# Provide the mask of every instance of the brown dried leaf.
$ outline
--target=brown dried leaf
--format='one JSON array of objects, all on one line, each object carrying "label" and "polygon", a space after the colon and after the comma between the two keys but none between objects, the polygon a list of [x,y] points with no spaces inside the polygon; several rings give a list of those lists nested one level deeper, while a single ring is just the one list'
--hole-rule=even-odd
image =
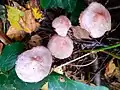
[{"label": "brown dried leaf", "polygon": [[29,48],[35,47],[36,46],[40,46],[41,44],[41,37],[39,35],[36,35],[32,36],[30,40],[29,39],[28,44]]},{"label": "brown dried leaf", "polygon": [[78,39],[91,39],[88,32],[80,27],[81,26],[73,26],[72,28],[73,32],[73,36],[77,38]]},{"label": "brown dried leaf", "polygon": [[1,55],[3,47],[3,43],[0,43],[0,55]]},{"label": "brown dried leaf", "polygon": [[34,17],[31,11],[32,10],[26,10],[24,13],[24,15],[22,19],[21,17],[19,22],[25,32],[30,33],[34,31],[35,31],[36,28],[39,27],[40,24],[36,22]]},{"label": "brown dried leaf", "polygon": [[10,26],[6,34],[9,38],[17,40],[22,40],[24,37],[26,33],[22,30],[18,30],[14,28],[11,26]]},{"label": "brown dried leaf", "polygon": [[108,64],[105,71],[105,77],[109,77],[113,76],[116,69],[116,65],[114,63],[112,59]]}]

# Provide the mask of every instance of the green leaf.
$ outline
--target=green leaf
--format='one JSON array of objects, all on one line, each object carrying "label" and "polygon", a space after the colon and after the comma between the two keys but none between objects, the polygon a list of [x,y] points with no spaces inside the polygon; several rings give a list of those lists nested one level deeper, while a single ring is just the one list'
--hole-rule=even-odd
[{"label": "green leaf", "polygon": [[77,25],[78,23],[78,19],[82,10],[84,9],[84,1],[82,0],[77,0],[77,2],[76,6],[74,10],[71,14],[70,19],[72,23],[72,24]]},{"label": "green leaf", "polygon": [[63,4],[64,8],[62,9],[65,9],[68,13],[72,13],[75,9],[77,2],[77,0],[63,0]]},{"label": "green leaf", "polygon": [[24,44],[20,42],[14,42],[16,43],[9,44],[5,46],[3,50],[1,55],[0,56],[0,68],[2,72],[4,72],[8,71],[14,67],[17,57],[24,49]]},{"label": "green leaf", "polygon": [[15,87],[13,87],[13,84],[8,84],[7,82],[8,76],[2,73],[0,73],[0,90],[15,90]]},{"label": "green leaf", "polygon": [[70,19],[73,25],[74,23],[74,25],[78,24],[78,20],[80,13],[83,9],[84,5],[84,0],[40,0],[40,5],[41,5],[43,9],[56,8],[60,8],[64,9],[67,13],[67,15],[70,15]]},{"label": "green leaf", "polygon": [[77,0],[40,0],[40,4],[42,8],[46,9],[50,8],[54,8],[58,7],[63,9],[67,11],[65,12],[69,12],[67,13],[71,12],[70,13],[73,12],[76,6],[76,4]]},{"label": "green leaf", "polygon": [[0,76],[0,85],[3,85],[7,79],[7,76],[1,73]]},{"label": "green leaf", "polygon": [[47,83],[47,77],[41,81],[37,83],[29,83],[21,81],[16,74],[15,70],[13,69],[9,75],[8,78],[8,82],[9,84],[13,84],[13,88],[14,87],[18,90],[40,90],[40,89],[45,83],[46,81]]},{"label": "green leaf", "polygon": [[0,17],[2,20],[6,18],[5,16],[6,16],[5,12],[6,13],[5,11],[5,7],[2,5],[0,5]]},{"label": "green leaf", "polygon": [[49,90],[109,90],[109,89],[103,86],[90,86],[86,84],[79,82],[71,80],[62,75],[58,74],[53,72],[49,77],[48,80],[48,86]]},{"label": "green leaf", "polygon": [[2,5],[0,5],[0,19],[1,19],[3,23],[3,27],[4,31],[3,29],[4,33],[6,30],[6,23],[5,25],[6,21],[6,11],[4,6]]},{"label": "green leaf", "polygon": [[40,0],[40,3],[41,7],[45,9],[49,7],[51,2],[53,1],[51,0]]},{"label": "green leaf", "polygon": [[0,73],[0,90],[40,90],[40,89],[47,81],[47,77],[41,81],[37,83],[27,83],[20,80],[16,74],[14,67],[10,72],[10,73],[6,75],[2,73],[1,75]]}]

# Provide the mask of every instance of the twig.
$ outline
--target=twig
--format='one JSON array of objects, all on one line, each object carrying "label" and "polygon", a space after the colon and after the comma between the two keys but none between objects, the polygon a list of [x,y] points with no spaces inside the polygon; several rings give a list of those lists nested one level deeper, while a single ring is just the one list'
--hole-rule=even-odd
[{"label": "twig", "polygon": [[98,49],[92,50],[83,50],[79,52],[92,52],[90,51],[94,52],[98,52],[105,51],[106,50],[115,48],[120,47],[120,44],[116,44],[116,45],[109,46]]},{"label": "twig", "polygon": [[117,59],[120,59],[120,56],[118,56],[112,53],[105,51],[101,51],[107,54],[112,56],[113,57]]},{"label": "twig", "polygon": [[120,25],[120,21],[115,28],[110,31],[110,32],[114,32]]},{"label": "twig", "polygon": [[11,43],[11,42],[5,34],[1,31],[0,32],[0,41],[1,41],[6,45],[10,43]]},{"label": "twig", "polygon": [[56,68],[62,67],[67,65],[78,60],[83,58],[93,53],[94,52],[89,52],[91,53],[88,53],[82,56],[70,61],[57,67]]},{"label": "twig", "polygon": [[[119,47],[120,47],[120,44],[116,44],[116,45],[106,47],[94,50],[92,50],[93,51],[90,50],[88,51],[91,51],[91,52],[84,55],[75,59],[65,63],[55,68],[59,68],[67,65],[71,63],[81,59],[91,54],[96,53],[102,51],[103,51],[114,48]],[[85,65],[83,65],[83,67],[88,66],[88,65],[93,63],[97,60],[96,59],[94,60],[90,63]]]},{"label": "twig", "polygon": [[107,66],[105,66],[99,70],[94,76],[95,77],[91,78],[90,82],[92,82],[96,76],[98,74]]},{"label": "twig", "polygon": [[83,65],[72,65],[70,66],[80,67],[84,67],[88,66],[92,64],[96,61],[98,57],[96,57],[93,61],[87,64]]},{"label": "twig", "polygon": [[106,0],[105,4],[106,6],[109,2],[109,0]]},{"label": "twig", "polygon": [[120,5],[118,6],[108,8],[108,10],[119,9],[120,9]]}]

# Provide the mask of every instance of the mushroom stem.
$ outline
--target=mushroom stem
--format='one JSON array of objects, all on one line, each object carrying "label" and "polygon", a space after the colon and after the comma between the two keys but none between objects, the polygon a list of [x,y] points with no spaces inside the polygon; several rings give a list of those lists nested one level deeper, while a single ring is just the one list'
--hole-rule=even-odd
[{"label": "mushroom stem", "polygon": [[11,43],[11,42],[5,34],[1,31],[0,32],[0,41],[4,43],[6,45],[10,43]]}]

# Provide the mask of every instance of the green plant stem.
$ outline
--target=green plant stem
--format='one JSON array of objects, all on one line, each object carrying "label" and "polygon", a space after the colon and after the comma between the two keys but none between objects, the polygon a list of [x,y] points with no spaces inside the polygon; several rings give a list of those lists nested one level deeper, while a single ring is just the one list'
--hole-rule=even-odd
[{"label": "green plant stem", "polygon": [[115,58],[120,59],[120,56],[118,56],[112,53],[105,51],[101,51],[103,52],[109,55],[110,55]]},{"label": "green plant stem", "polygon": [[91,51],[96,52],[105,51],[106,50],[115,48],[120,47],[120,44],[118,44],[114,45],[105,47],[99,49],[93,50]]},{"label": "green plant stem", "polygon": [[116,44],[116,45],[109,46],[98,49],[94,50],[84,50],[81,52],[95,52],[95,53],[99,52],[103,52],[114,57],[115,58],[120,59],[120,56],[118,56],[112,53],[105,51],[106,50],[115,48],[120,47],[120,44]]},{"label": "green plant stem", "polygon": [[120,47],[120,44],[116,44],[116,45],[109,46],[100,48],[99,49],[91,50],[82,50],[79,52],[96,52],[96,53],[101,51],[105,51],[106,50],[115,48]]}]

